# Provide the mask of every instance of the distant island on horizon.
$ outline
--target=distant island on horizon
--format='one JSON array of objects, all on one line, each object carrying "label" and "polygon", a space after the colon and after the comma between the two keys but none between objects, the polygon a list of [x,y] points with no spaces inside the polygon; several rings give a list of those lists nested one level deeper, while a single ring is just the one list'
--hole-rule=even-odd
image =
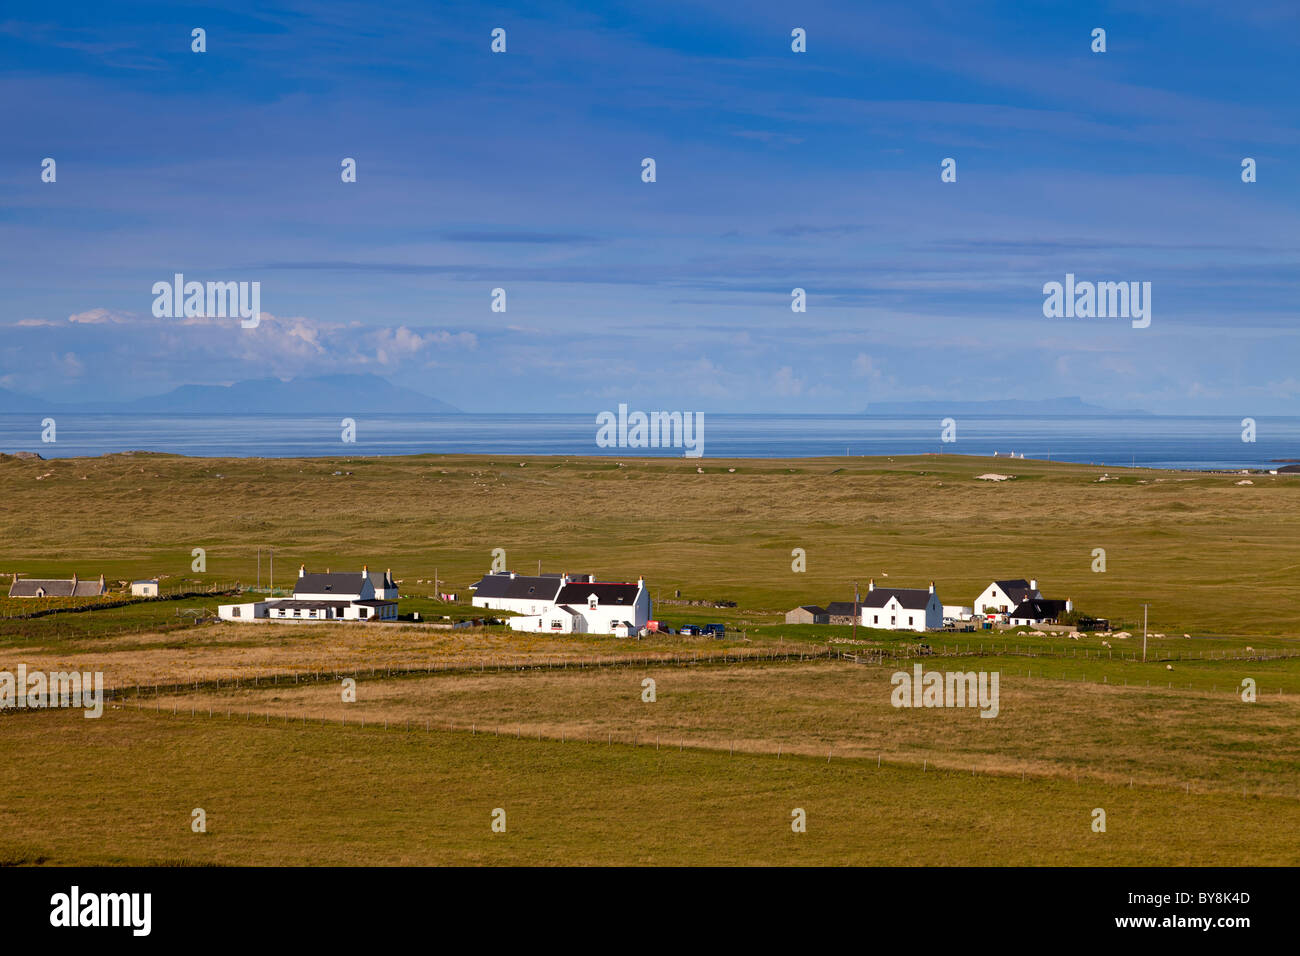
[{"label": "distant island on horizon", "polygon": [[[187,384],[158,395],[120,401],[54,401],[0,387],[0,413],[25,414],[126,414],[130,415],[201,414],[246,415],[303,414],[582,414],[586,412],[529,411],[470,413],[442,400],[394,383],[372,373],[343,373],[284,380],[272,377],[246,380],[224,385]],[[707,412],[716,415],[902,415],[974,415],[1115,417],[1173,417],[1138,409],[1114,409],[1089,403],[1076,396],[1043,399],[941,400],[873,402],[860,412]]]}]

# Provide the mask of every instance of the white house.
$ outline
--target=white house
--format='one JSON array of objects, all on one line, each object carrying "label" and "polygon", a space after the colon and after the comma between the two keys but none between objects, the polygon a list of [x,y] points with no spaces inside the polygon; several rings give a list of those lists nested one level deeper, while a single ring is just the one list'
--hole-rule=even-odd
[{"label": "white house", "polygon": [[561,574],[548,574],[537,576],[526,576],[507,571],[487,573],[476,585],[470,586],[473,592],[472,605],[488,609],[512,611],[518,614],[537,615],[544,613],[553,603],[563,584]]},{"label": "white house", "polygon": [[1028,600],[1043,598],[1035,580],[1011,579],[993,581],[977,598],[974,603],[974,612],[978,615],[999,615],[1004,617]]},{"label": "white house", "polygon": [[[292,598],[218,606],[219,617],[224,620],[243,621],[262,619],[316,621],[341,620],[383,621],[397,619],[396,589],[389,572],[373,573],[364,565],[361,572],[308,573],[304,564],[300,569]],[[393,598],[380,596],[390,594]]]},{"label": "white house", "polygon": [[941,629],[943,620],[943,606],[936,593],[934,582],[930,583],[929,589],[893,588],[876,588],[873,578],[860,606],[862,626],[892,630],[907,630],[920,631]]},{"label": "white house", "polygon": [[1021,603],[1007,615],[1008,621],[1012,626],[1023,625],[1030,626],[1042,623],[1056,623],[1062,614],[1073,611],[1072,599],[1058,600],[1038,598],[1032,598]]},{"label": "white house", "polygon": [[593,575],[528,578],[517,575],[508,578],[508,572],[485,575],[475,589],[474,605],[519,611],[519,615],[508,620],[511,629],[528,632],[612,634],[616,636],[630,636],[638,634],[651,618],[651,601],[643,577],[634,583],[596,581]]},{"label": "white house", "polygon": [[130,588],[132,596],[141,597],[157,597],[159,594],[159,582],[155,579],[132,580]]}]

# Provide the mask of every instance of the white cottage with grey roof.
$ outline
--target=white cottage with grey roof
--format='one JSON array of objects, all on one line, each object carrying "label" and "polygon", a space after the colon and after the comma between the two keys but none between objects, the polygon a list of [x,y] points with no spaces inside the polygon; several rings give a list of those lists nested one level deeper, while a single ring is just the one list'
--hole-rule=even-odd
[{"label": "white cottage with grey roof", "polygon": [[377,621],[394,620],[398,617],[397,588],[390,571],[372,572],[364,564],[361,572],[337,572],[311,573],[302,565],[291,598],[219,606],[219,615],[223,620],[243,621],[260,619],[313,621],[342,620]]},{"label": "white cottage with grey roof", "polygon": [[566,574],[529,577],[508,572],[495,572],[485,575],[474,587],[473,605],[481,607],[514,611],[518,615],[507,620],[511,628],[520,631],[551,633],[594,633],[624,636],[638,633],[651,618],[651,600],[642,577],[636,583],[596,581],[595,575],[570,576]]},{"label": "white cottage with grey roof", "polygon": [[974,611],[977,615],[992,615],[1005,617],[1025,602],[1043,597],[1038,588],[1037,580],[1014,579],[994,580],[975,600]]},{"label": "white cottage with grey roof", "polygon": [[882,629],[922,631],[940,629],[943,621],[943,606],[932,581],[927,589],[886,587],[876,588],[873,578],[869,583],[868,591],[861,603],[861,622],[863,626]]}]

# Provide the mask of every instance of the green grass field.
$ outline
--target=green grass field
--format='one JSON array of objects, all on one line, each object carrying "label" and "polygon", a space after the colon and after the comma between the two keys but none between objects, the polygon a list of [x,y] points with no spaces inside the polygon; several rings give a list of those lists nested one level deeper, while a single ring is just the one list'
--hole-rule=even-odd
[{"label": "green grass field", "polygon": [[[188,624],[177,610],[208,611],[221,599],[206,596],[18,620],[0,617],[0,668],[97,669],[128,697],[95,722],[64,711],[0,713],[0,863],[529,863],[1300,864],[1300,597],[1300,477],[1209,475],[948,457],[782,461],[715,461],[444,457],[236,460],[118,455],[42,462],[0,459],[0,573],[162,578],[163,586],[256,583],[256,547],[276,548],[276,585],[288,587],[297,568],[391,567],[401,583],[403,611],[430,621],[474,617],[467,591],[502,547],[510,567],[648,579],[660,620],[727,624],[727,639],[660,637],[641,641],[392,626]],[[853,582],[936,587],[946,604],[969,604],[992,578],[1023,577],[1136,635],[1067,637],[1018,631],[919,635],[782,623],[789,607],[852,598]],[[926,669],[998,671],[1003,695],[999,717],[982,721],[973,709],[901,710],[889,706],[890,674],[920,661]],[[734,663],[735,654],[821,653],[828,649],[882,659]],[[356,704],[342,704],[336,674],[360,674]],[[655,660],[722,653],[733,662],[671,666]],[[1148,661],[1141,661],[1141,603],[1152,605]],[[209,833],[190,832],[192,808],[208,811]],[[790,831],[792,808],[808,811],[808,833]],[[490,812],[507,809],[508,833],[491,833]],[[639,697],[645,675],[659,682],[655,704]],[[1106,809],[1108,832],[1092,833],[1091,812]],[[1257,682],[1258,702],[1241,701],[1242,679]],[[791,571],[792,549],[805,549],[807,572]],[[1017,475],[1006,483],[976,481],[987,470]],[[435,590],[460,592],[456,606],[431,600]],[[206,570],[193,570],[193,548],[205,549]],[[668,602],[736,601],[725,609]],[[1095,548],[1105,549],[1106,571],[1094,572]],[[546,661],[561,670],[513,670]],[[448,673],[387,674],[446,666]]]}]

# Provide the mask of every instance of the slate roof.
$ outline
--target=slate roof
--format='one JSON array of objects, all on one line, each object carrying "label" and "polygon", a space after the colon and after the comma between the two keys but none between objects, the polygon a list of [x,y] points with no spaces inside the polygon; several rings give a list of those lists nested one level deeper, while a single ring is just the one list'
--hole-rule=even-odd
[{"label": "slate roof", "polygon": [[91,579],[78,579],[74,587],[73,579],[16,579],[10,586],[9,597],[37,597],[39,591],[43,589],[46,597],[72,597],[97,596],[104,593],[100,579],[96,577]]},{"label": "slate roof", "polygon": [[586,605],[590,595],[595,594],[601,605],[633,605],[638,591],[638,584],[630,583],[584,582],[578,581],[564,585],[555,599],[556,603],[568,603]]},{"label": "slate roof", "polygon": [[541,601],[552,601],[560,588],[560,575],[527,576],[519,575],[512,577],[508,572],[496,572],[485,575],[474,588],[474,598],[499,598],[525,600],[534,599]]},{"label": "slate roof", "polygon": [[1021,618],[1039,621],[1049,619],[1057,619],[1066,609],[1066,601],[1051,599],[1030,599],[1019,604],[1008,616],[1014,618]]},{"label": "slate roof", "polygon": [[855,606],[854,602],[842,602],[829,602],[825,609],[825,613],[834,616],[847,616],[851,617],[855,615]]},{"label": "slate roof", "polygon": [[294,587],[294,594],[312,594],[335,593],[343,595],[363,593],[365,576],[360,572],[336,572],[334,573],[306,573],[297,578]]},{"label": "slate roof", "polygon": [[873,608],[882,608],[888,603],[891,597],[897,599],[899,604],[905,609],[924,610],[927,606],[932,594],[928,589],[875,587],[864,596],[861,606]]},{"label": "slate roof", "polygon": [[993,582],[1010,600],[1014,604],[1020,604],[1031,598],[1033,593],[1028,581],[1024,579],[1010,579],[1006,580],[997,580]]},{"label": "slate roof", "polygon": [[816,615],[823,615],[828,613],[827,609],[814,605],[802,605],[799,609],[805,610]]}]

